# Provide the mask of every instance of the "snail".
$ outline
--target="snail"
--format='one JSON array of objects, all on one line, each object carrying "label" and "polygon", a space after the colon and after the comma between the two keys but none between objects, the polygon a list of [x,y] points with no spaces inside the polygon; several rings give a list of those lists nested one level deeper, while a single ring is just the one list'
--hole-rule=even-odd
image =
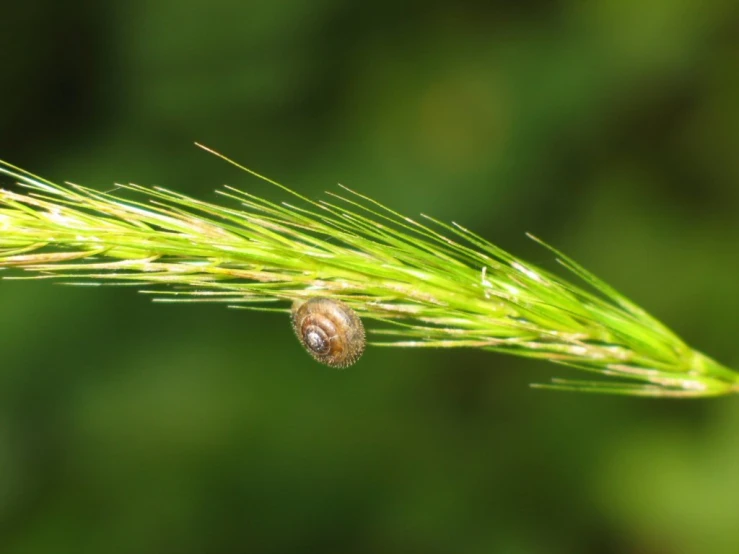
[{"label": "snail", "polygon": [[325,297],[315,297],[306,301],[298,300],[292,305],[291,315],[293,328],[302,345],[315,360],[331,367],[343,368],[353,365],[363,353],[365,346],[365,333],[363,324],[355,312],[343,302]]}]

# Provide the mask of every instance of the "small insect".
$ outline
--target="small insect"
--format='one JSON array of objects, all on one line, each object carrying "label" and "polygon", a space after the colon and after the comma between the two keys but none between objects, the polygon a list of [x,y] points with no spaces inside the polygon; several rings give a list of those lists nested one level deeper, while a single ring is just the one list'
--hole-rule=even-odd
[{"label": "small insect", "polygon": [[365,346],[365,332],[361,320],[351,308],[341,301],[322,297],[316,297],[305,301],[298,300],[293,305],[291,313],[293,328],[302,345],[315,360],[331,367],[344,368],[352,365],[362,356]]}]

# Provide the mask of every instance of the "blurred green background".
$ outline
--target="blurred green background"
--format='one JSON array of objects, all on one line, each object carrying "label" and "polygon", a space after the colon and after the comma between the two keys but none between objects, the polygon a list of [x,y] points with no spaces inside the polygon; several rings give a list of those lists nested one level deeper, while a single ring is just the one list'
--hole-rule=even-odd
[{"label": "blurred green background", "polygon": [[[739,5],[733,0],[602,0],[348,3],[331,0],[260,2],[37,0],[4,5],[0,31],[0,157],[54,180],[107,188],[116,181],[165,186],[209,200],[224,182],[281,201],[279,192],[191,146],[198,140],[314,198],[340,181],[410,216],[422,212],[460,222],[507,249],[553,270],[551,256],[523,237],[528,230],[553,243],[661,318],[691,344],[738,369],[739,266]],[[300,349],[284,316],[225,309],[216,305],[154,305],[130,288],[71,288],[43,282],[4,282],[0,288],[0,551],[7,553],[450,553],[538,553],[737,554],[739,547],[739,398],[670,402],[531,391],[527,385],[564,372],[555,366],[482,352],[370,349],[353,369],[337,372],[317,365]]]}]

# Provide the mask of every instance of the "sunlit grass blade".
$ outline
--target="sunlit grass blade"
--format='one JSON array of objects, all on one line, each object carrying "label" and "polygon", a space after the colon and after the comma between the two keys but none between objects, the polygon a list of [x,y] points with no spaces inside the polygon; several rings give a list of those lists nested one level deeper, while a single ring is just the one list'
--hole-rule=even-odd
[{"label": "sunlit grass blade", "polygon": [[135,286],[159,302],[218,303],[250,311],[287,312],[294,301],[318,295],[342,300],[365,320],[373,345],[398,347],[475,348],[558,363],[602,376],[602,381],[554,381],[541,388],[645,396],[696,397],[739,392],[739,375],[689,347],[662,323],[558,250],[531,236],[556,256],[560,264],[585,284],[584,288],[514,256],[457,223],[448,224],[425,214],[419,222],[341,184],[341,193],[328,192],[329,199],[313,200],[205,148],[210,152],[270,184],[290,201],[270,200],[229,185],[217,191],[226,204],[208,203],[165,188],[126,184],[105,193],[76,184],[58,185],[1,161],[0,172],[16,181],[22,191],[0,190],[0,265],[5,279],[62,279],[65,284]]}]

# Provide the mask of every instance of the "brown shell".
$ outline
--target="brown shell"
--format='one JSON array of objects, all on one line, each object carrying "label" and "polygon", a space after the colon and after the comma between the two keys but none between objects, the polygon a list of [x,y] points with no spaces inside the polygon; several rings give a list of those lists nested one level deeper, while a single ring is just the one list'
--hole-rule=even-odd
[{"label": "brown shell", "polygon": [[365,346],[365,332],[362,322],[355,312],[343,302],[328,298],[316,297],[305,301],[297,301],[293,304],[291,316],[293,328],[302,345],[315,360],[331,367],[344,368],[354,364],[363,353]]}]

